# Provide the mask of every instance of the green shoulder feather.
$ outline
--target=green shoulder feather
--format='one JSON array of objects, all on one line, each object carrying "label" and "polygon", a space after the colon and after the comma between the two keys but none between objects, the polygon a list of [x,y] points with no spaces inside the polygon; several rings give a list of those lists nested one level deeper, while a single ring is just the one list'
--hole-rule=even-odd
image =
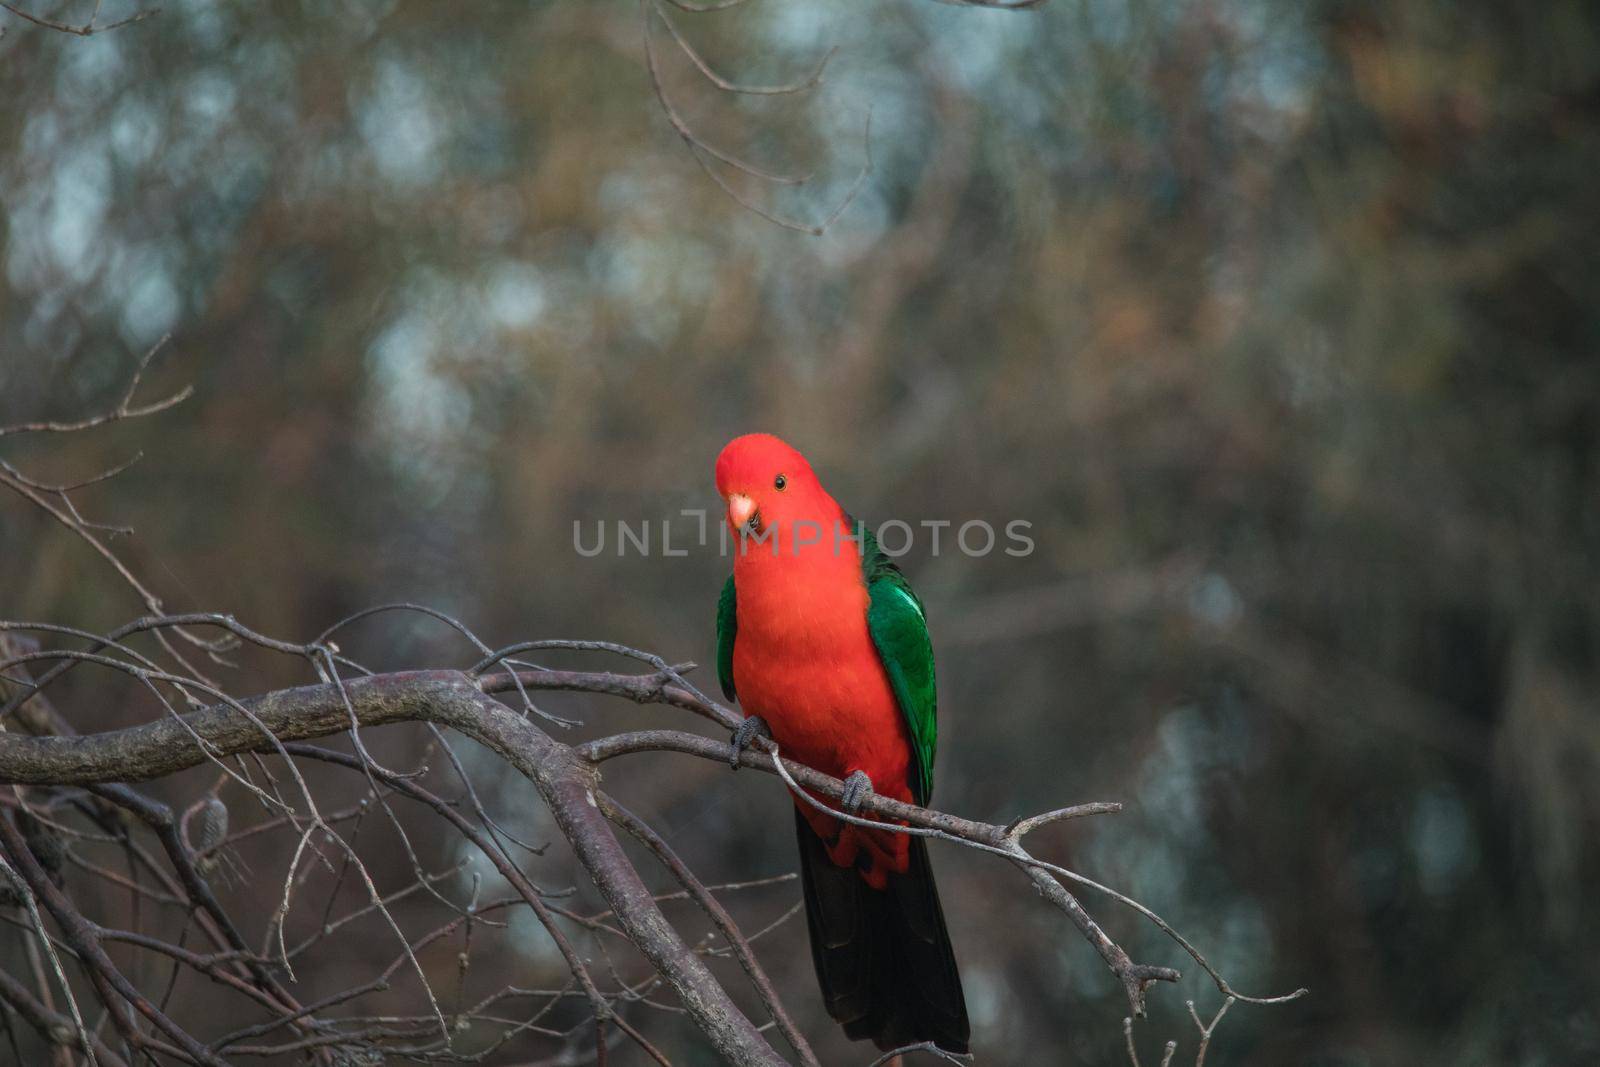
[{"label": "green shoulder feather", "polygon": [[870,636],[884,666],[911,739],[913,760],[909,785],[918,804],[926,804],[931,796],[937,737],[936,710],[937,701],[933,652],[921,601],[891,558],[880,550],[873,535],[863,525],[860,544],[864,580],[869,593],[868,622]]},{"label": "green shoulder feather", "polygon": [[736,697],[733,673],[733,652],[737,628],[736,591],[734,579],[731,573],[726,581],[719,598],[717,614],[717,665],[719,682],[726,699],[733,701]]}]

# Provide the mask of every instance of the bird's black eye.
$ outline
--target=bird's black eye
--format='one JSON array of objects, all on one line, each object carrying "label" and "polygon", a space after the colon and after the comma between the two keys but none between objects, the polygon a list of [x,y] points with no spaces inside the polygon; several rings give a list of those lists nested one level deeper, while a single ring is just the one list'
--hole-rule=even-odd
[{"label": "bird's black eye", "polygon": [[776,490],[781,491],[785,489],[787,482],[785,475],[779,473],[774,480],[774,486]]}]

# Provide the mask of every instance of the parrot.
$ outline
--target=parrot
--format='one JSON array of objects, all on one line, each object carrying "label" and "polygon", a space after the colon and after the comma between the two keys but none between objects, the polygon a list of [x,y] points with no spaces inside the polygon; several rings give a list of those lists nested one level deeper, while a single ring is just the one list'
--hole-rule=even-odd
[{"label": "parrot", "polygon": [[[830,496],[803,455],[775,435],[756,433],[734,438],[715,460],[715,483],[739,548],[717,604],[716,647],[719,683],[729,701],[737,700],[745,716],[731,739],[731,763],[760,735],[775,741],[783,755],[844,781],[844,796],[837,802],[818,796],[831,810],[855,815],[869,792],[924,806],[930,801],[937,736],[934,660],[923,604],[891,557]],[[929,1042],[951,1053],[967,1053],[970,1033],[963,989],[923,837],[853,826],[795,797],[802,888],[813,962],[826,1009],[851,1040],[871,1040],[884,1051]]]}]

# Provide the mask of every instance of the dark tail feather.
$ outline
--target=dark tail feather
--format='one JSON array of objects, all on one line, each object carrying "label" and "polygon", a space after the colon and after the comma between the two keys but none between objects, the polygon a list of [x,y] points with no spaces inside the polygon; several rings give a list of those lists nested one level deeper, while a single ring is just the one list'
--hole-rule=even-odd
[{"label": "dark tail feather", "polygon": [[856,870],[833,865],[822,842],[797,808],[796,816],[805,904],[814,964],[827,1009],[852,1040],[870,1038],[883,1050],[929,1041],[950,1052],[968,1052],[969,1026],[961,983],[922,837],[910,838],[910,865],[905,875],[890,874],[888,888],[880,892],[867,885]]}]

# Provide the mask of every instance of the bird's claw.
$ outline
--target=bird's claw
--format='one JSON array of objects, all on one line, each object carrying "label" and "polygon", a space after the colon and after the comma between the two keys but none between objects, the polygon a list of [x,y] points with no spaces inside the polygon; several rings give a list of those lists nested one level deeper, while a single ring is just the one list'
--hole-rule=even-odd
[{"label": "bird's claw", "polygon": [[739,769],[741,753],[751,745],[755,737],[772,738],[771,732],[765,721],[759,716],[752,715],[746,717],[733,733],[730,743],[730,765],[735,770]]},{"label": "bird's claw", "polygon": [[874,792],[871,780],[864,771],[856,770],[845,779],[841,802],[841,810],[851,815],[857,815],[866,797]]}]

